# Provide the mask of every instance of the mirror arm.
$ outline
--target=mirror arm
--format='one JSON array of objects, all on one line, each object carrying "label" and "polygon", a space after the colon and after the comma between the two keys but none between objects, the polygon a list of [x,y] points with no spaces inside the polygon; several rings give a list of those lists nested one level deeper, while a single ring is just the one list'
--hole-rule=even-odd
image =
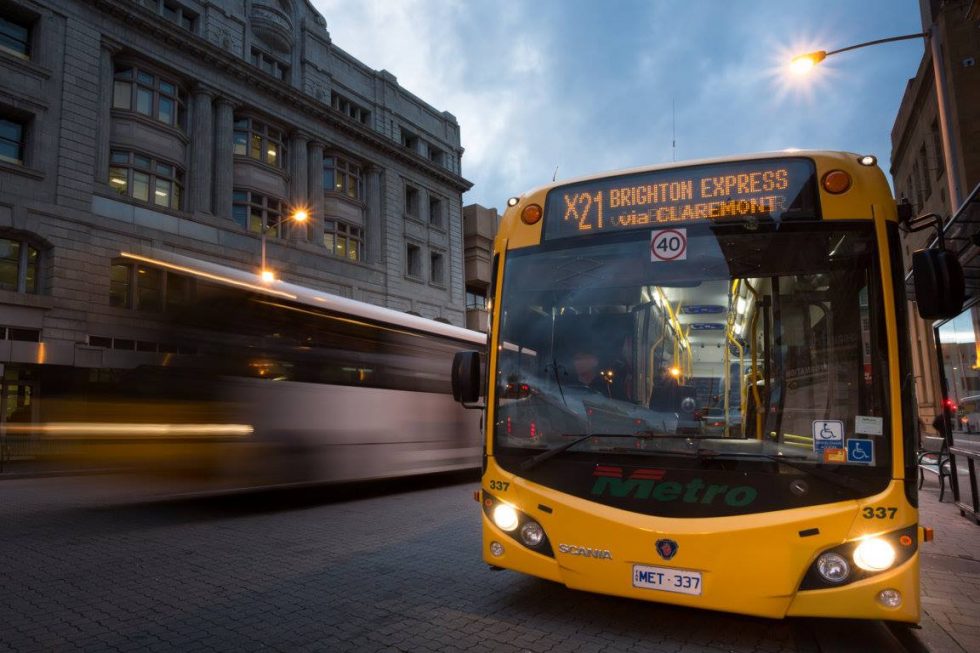
[{"label": "mirror arm", "polygon": [[906,227],[909,232],[916,232],[925,230],[931,228],[935,228],[937,236],[937,244],[939,249],[945,249],[943,222],[943,218],[938,214],[934,213],[930,213],[910,219],[906,224]]}]

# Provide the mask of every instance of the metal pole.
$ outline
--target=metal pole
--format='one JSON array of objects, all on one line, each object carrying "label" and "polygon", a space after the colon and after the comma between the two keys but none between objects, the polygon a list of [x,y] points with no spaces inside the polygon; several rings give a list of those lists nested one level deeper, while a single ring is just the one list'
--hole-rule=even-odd
[{"label": "metal pole", "polygon": [[828,56],[844,52],[880,44],[926,37],[928,36],[928,32],[924,32],[874,40],[826,52],[824,56]]},{"label": "metal pole", "polygon": [[949,123],[951,113],[947,90],[947,81],[941,55],[941,42],[938,23],[934,22],[931,26],[927,38],[930,43],[941,136],[943,143],[945,169],[950,202],[950,215],[955,214],[962,200],[959,171],[957,162],[958,158]]}]

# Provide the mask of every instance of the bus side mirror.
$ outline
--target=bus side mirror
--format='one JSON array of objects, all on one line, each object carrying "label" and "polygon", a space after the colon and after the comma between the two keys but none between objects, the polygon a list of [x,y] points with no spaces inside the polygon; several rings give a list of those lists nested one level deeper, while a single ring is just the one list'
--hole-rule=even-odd
[{"label": "bus side mirror", "polygon": [[965,295],[964,272],[955,254],[943,248],[921,250],[914,252],[912,264],[915,293],[915,298],[920,316],[924,319],[950,319],[961,313]]},{"label": "bus side mirror", "polygon": [[454,354],[451,377],[453,398],[467,408],[483,407],[474,405],[480,398],[481,373],[480,354],[476,351],[464,351]]}]

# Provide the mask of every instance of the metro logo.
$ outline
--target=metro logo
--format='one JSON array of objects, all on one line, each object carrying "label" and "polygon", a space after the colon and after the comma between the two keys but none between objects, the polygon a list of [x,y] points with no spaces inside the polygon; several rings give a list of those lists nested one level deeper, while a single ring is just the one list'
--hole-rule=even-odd
[{"label": "metro logo", "polygon": [[722,496],[725,504],[732,507],[742,507],[753,503],[758,495],[757,489],[749,486],[706,485],[701,478],[690,479],[685,485],[675,481],[664,481],[666,470],[659,468],[634,469],[624,480],[624,469],[613,466],[597,465],[592,473],[595,479],[591,492],[595,496],[605,496],[669,502],[680,500],[686,503],[712,504],[718,496]]}]

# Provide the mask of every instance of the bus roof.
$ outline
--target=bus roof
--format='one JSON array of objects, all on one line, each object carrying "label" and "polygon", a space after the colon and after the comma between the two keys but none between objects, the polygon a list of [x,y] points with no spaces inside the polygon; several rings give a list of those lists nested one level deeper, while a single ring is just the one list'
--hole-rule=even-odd
[{"label": "bus roof", "polygon": [[468,342],[481,347],[486,345],[486,334],[344,297],[334,294],[278,280],[268,284],[262,283],[254,273],[161,250],[142,248],[142,253],[121,252],[121,257],[180,272],[216,283],[328,310],[342,314]]}]

